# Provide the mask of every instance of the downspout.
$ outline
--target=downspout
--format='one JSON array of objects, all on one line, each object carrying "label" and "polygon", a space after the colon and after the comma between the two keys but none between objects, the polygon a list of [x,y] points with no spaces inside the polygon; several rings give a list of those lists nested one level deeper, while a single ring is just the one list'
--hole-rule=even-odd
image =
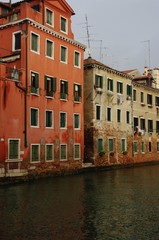
[{"label": "downspout", "polygon": [[44,25],[45,21],[45,13],[44,4],[44,0],[42,0],[42,25]]},{"label": "downspout", "polygon": [[25,37],[26,49],[25,47],[26,51],[26,77],[25,75],[26,79],[25,83],[26,83],[25,87],[26,91],[25,90],[24,106],[25,110],[24,111],[24,146],[26,147],[28,146],[27,137],[27,96],[28,80],[28,21],[26,21],[26,31],[25,35],[26,33]]}]

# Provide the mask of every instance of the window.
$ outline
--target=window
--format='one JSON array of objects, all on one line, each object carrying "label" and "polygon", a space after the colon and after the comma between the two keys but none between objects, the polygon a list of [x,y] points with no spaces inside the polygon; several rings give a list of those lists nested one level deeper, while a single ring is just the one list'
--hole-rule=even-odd
[{"label": "window", "polygon": [[136,101],[136,91],[137,90],[133,89],[133,101]]},{"label": "window", "polygon": [[142,118],[140,120],[140,128],[141,130],[145,130],[146,128],[145,124],[145,120],[146,119]]},{"label": "window", "polygon": [[158,106],[159,106],[159,97],[156,96],[155,99],[155,105]]},{"label": "window", "polygon": [[74,128],[76,129],[80,129],[80,115],[78,114],[74,114]]},{"label": "window", "polygon": [[159,121],[156,121],[156,133],[159,133]]},{"label": "window", "polygon": [[21,32],[17,32],[13,33],[13,51],[16,51],[21,50]]},{"label": "window", "polygon": [[126,147],[126,139],[121,139],[121,146],[122,152],[125,152],[127,150]]},{"label": "window", "polygon": [[60,160],[67,160],[67,145],[65,144],[61,144],[60,147]]},{"label": "window", "polygon": [[97,105],[96,106],[96,120],[100,120],[101,116],[101,106]]},{"label": "window", "polygon": [[38,3],[37,5],[32,5],[34,6],[30,7],[36,11],[40,12],[40,5]]},{"label": "window", "polygon": [[67,126],[67,114],[64,112],[60,112],[60,128],[66,128]]},{"label": "window", "polygon": [[141,103],[144,103],[144,93],[142,91],[140,94],[140,99]]},{"label": "window", "polygon": [[109,152],[113,152],[114,150],[114,144],[113,139],[108,139],[108,146]]},{"label": "window", "polygon": [[45,87],[44,85],[45,89],[45,92],[47,97],[53,97],[54,92],[56,91],[56,78],[55,77],[45,76]]},{"label": "window", "polygon": [[74,54],[74,66],[79,67],[80,67],[80,53],[75,51]]},{"label": "window", "polygon": [[98,88],[103,88],[103,77],[99,75],[95,75],[95,87]]},{"label": "window", "polygon": [[107,121],[112,121],[112,113],[111,115],[112,109],[111,108],[107,108]]},{"label": "window", "polygon": [[74,147],[74,159],[77,160],[81,158],[80,155],[80,144],[75,144]]},{"label": "window", "polygon": [[121,82],[117,82],[117,93],[123,94],[123,83]]},{"label": "window", "polygon": [[60,30],[65,33],[67,33],[67,19],[63,17],[61,17],[60,22]]},{"label": "window", "polygon": [[61,46],[60,59],[61,62],[66,63],[67,63],[67,48],[63,46]]},{"label": "window", "polygon": [[36,33],[31,32],[31,50],[37,53],[41,52],[40,51],[40,46],[39,41],[40,43],[40,39],[39,35],[35,34]]},{"label": "window", "polygon": [[33,108],[32,107],[30,111],[31,117],[31,127],[39,127],[39,109]]},{"label": "window", "polygon": [[8,157],[10,160],[19,159],[20,157],[20,140],[18,139],[9,139],[9,152]]},{"label": "window", "polygon": [[54,43],[51,41],[47,39],[46,42],[46,56],[53,59],[54,55]]},{"label": "window", "polygon": [[127,97],[130,97],[131,99],[132,95],[132,86],[131,85],[127,85]]},{"label": "window", "polygon": [[98,139],[97,146],[98,153],[103,151],[104,149],[103,143],[103,139]]},{"label": "window", "polygon": [[49,110],[46,110],[45,113],[45,124],[46,128],[53,128],[53,111]]},{"label": "window", "polygon": [[138,152],[137,143],[138,142],[134,142],[133,145],[134,153],[137,153]]},{"label": "window", "polygon": [[159,152],[159,141],[157,141],[157,152]]},{"label": "window", "polygon": [[145,144],[142,140],[141,145],[141,152],[144,153],[145,151]]},{"label": "window", "polygon": [[109,78],[107,80],[107,90],[114,92],[113,91],[113,80]]},{"label": "window", "polygon": [[151,94],[147,94],[147,103],[148,105],[152,105],[152,95]]},{"label": "window", "polygon": [[34,72],[31,72],[31,93],[33,94],[37,94],[35,95],[39,94],[39,74]]},{"label": "window", "polygon": [[129,124],[130,124],[130,112],[128,111],[126,111],[126,123]]},{"label": "window", "polygon": [[40,145],[38,144],[32,144],[31,147],[31,162],[35,163],[33,162],[39,162],[40,160]]},{"label": "window", "polygon": [[53,161],[54,159],[54,153],[53,155],[54,149],[54,145],[52,144],[46,144],[45,147],[45,160],[48,161]]},{"label": "window", "polygon": [[136,131],[136,129],[139,125],[139,122],[137,117],[134,117],[134,131]]},{"label": "window", "polygon": [[148,150],[150,152],[152,152],[152,142],[149,141]]},{"label": "window", "polygon": [[153,132],[153,120],[150,120],[149,118],[148,123],[148,131],[149,133]]},{"label": "window", "polygon": [[7,8],[3,7],[1,7],[1,14],[3,15],[7,14]]},{"label": "window", "polygon": [[82,93],[82,86],[78,84],[74,84],[74,101],[79,102],[81,101]]},{"label": "window", "polygon": [[117,122],[121,122],[121,110],[119,109],[117,109]]},{"label": "window", "polygon": [[46,23],[49,25],[53,26],[53,12],[48,9],[46,9]]},{"label": "window", "polygon": [[68,82],[64,80],[61,80],[60,83],[60,99],[66,100],[67,99],[68,91]]}]

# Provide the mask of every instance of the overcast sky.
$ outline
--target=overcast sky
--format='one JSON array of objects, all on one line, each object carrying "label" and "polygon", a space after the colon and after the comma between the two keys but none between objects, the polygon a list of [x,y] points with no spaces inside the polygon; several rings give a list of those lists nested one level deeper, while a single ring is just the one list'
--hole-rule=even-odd
[{"label": "overcast sky", "polygon": [[[83,43],[87,44],[88,40],[87,35],[86,20],[85,16],[87,15],[90,44],[92,51],[92,57],[97,59],[110,66],[120,70],[131,69],[138,68],[142,74],[145,65],[149,66],[149,62],[151,68],[159,67],[159,0],[66,0],[68,2],[75,12],[75,16],[72,17],[72,28],[75,35],[75,39]],[[100,54],[100,49],[101,39],[102,41],[102,54]],[[88,55],[86,49],[86,58]]]},{"label": "overcast sky", "polygon": [[[92,57],[110,66],[119,70],[122,70],[138,68],[142,74],[145,65],[149,66],[152,68],[159,67],[159,0],[66,0],[74,10],[75,14],[72,18],[72,27],[76,40],[87,45],[88,45],[88,40],[86,18],[87,14],[89,36]],[[85,57],[88,57],[88,51],[86,48]],[[0,0],[4,2],[5,0]],[[12,0],[13,2],[17,0]]]}]

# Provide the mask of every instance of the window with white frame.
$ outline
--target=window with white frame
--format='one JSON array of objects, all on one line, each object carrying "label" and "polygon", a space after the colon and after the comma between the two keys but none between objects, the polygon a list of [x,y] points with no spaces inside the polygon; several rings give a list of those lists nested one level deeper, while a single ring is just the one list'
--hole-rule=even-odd
[{"label": "window with white frame", "polygon": [[65,33],[69,32],[68,31],[68,23],[67,19],[61,16],[60,19],[60,30]]},{"label": "window with white frame", "polygon": [[130,98],[132,97],[132,85],[127,84],[127,97]]},{"label": "window with white frame", "polygon": [[103,86],[103,76],[99,75],[96,74],[95,77],[95,87],[97,88],[101,88],[102,90]]},{"label": "window with white frame", "polygon": [[133,101],[136,101],[137,99],[137,93],[136,89],[133,89]]},{"label": "window with white frame", "polygon": [[52,144],[46,144],[45,147],[45,160],[48,161],[53,161],[54,159],[54,145]]},{"label": "window with white frame", "polygon": [[31,162],[34,163],[40,162],[40,145],[38,144],[31,144]]},{"label": "window with white frame", "polygon": [[109,106],[107,109],[107,114],[106,118],[107,116],[107,121],[110,122],[112,121],[112,110]]},{"label": "window with white frame", "polygon": [[62,80],[60,80],[60,99],[65,100],[67,100],[68,92],[68,81]]},{"label": "window with white frame", "polygon": [[140,101],[142,105],[144,102],[144,92],[140,92]]},{"label": "window with white frame", "polygon": [[149,119],[148,120],[148,132],[151,133],[153,132],[153,120]]},{"label": "window with white frame", "polygon": [[74,66],[79,68],[80,66],[80,62],[81,56],[80,58],[81,54],[79,52],[75,51],[74,54]]},{"label": "window with white frame", "polygon": [[107,90],[111,91],[112,93],[113,91],[113,79],[108,78],[107,81]]},{"label": "window with white frame", "polygon": [[122,94],[123,94],[123,83],[121,82],[117,82],[117,93]]},{"label": "window with white frame", "polygon": [[121,139],[121,148],[122,152],[125,152],[127,149],[126,143],[126,139]]},{"label": "window with white frame", "polygon": [[35,108],[31,108],[30,111],[30,117],[31,127],[39,127],[39,109]]},{"label": "window with white frame", "polygon": [[67,160],[67,145],[65,144],[61,144],[60,147],[60,160],[63,161]]},{"label": "window with white frame", "polygon": [[114,143],[113,138],[109,138],[111,139],[108,139],[108,147],[109,153],[112,152],[114,152]]},{"label": "window with white frame", "polygon": [[101,120],[101,106],[100,105],[96,105],[96,120]]},{"label": "window with white frame", "polygon": [[61,46],[60,55],[60,61],[64,63],[67,63],[68,51],[67,47],[63,46]]},{"label": "window with white frame", "polygon": [[104,146],[103,139],[101,138],[99,138],[97,142],[97,149],[98,153],[105,151],[104,150]]},{"label": "window with white frame", "polygon": [[50,40],[46,39],[46,56],[53,59],[54,57],[54,42]]},{"label": "window with white frame", "polygon": [[148,150],[151,154],[152,150],[152,143],[153,142],[149,141],[148,146]]},{"label": "window with white frame", "polygon": [[45,91],[46,97],[53,97],[54,94],[56,90],[56,78],[55,77],[47,76],[45,74]]},{"label": "window with white frame", "polygon": [[51,26],[55,25],[54,24],[54,15],[52,11],[46,8],[46,23]]},{"label": "window with white frame", "polygon": [[51,110],[46,110],[45,113],[45,127],[48,128],[53,128],[53,111]]},{"label": "window with white frame", "polygon": [[129,124],[130,124],[130,112],[128,111],[126,111],[126,123]]},{"label": "window with white frame", "polygon": [[80,144],[74,144],[74,158],[75,160],[79,160],[81,157],[80,148]]},{"label": "window with white frame", "polygon": [[60,112],[60,128],[67,128],[67,113],[65,112]]},{"label": "window with white frame", "polygon": [[17,31],[19,32],[14,32],[13,35],[13,46],[12,47],[13,51],[17,51],[21,50],[21,31]]},{"label": "window with white frame", "polygon": [[32,94],[38,95],[39,93],[39,74],[35,72],[31,72],[31,89],[30,90]]},{"label": "window with white frame", "polygon": [[9,139],[8,142],[8,156],[9,160],[19,159],[20,157],[20,139]]},{"label": "window with white frame", "polygon": [[121,121],[121,109],[117,109],[117,122],[120,123]]},{"label": "window with white frame", "polygon": [[140,128],[141,130],[145,130],[146,129],[145,120],[144,118],[140,118]]},{"label": "window with white frame", "polygon": [[38,34],[31,32],[31,50],[34,52],[39,53],[40,51],[40,38]]},{"label": "window with white frame", "polygon": [[152,106],[153,102],[153,96],[151,94],[147,94],[147,104],[151,106]]},{"label": "window with white frame", "polygon": [[133,147],[134,153],[137,153],[138,152],[138,148],[137,143],[135,140],[133,143]]},{"label": "window with white frame", "polygon": [[141,143],[141,152],[144,153],[145,153],[145,144],[143,140]]},{"label": "window with white frame", "polygon": [[80,102],[81,101],[82,93],[82,86],[79,84],[74,84],[74,101],[76,102]]},{"label": "window with white frame", "polygon": [[80,128],[80,114],[75,113],[74,116],[74,128],[79,130]]}]

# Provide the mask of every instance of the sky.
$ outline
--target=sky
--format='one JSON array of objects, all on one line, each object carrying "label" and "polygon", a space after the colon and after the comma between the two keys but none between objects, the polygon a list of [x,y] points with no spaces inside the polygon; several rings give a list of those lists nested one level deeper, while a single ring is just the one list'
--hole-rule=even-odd
[{"label": "sky", "polygon": [[[118,70],[138,69],[142,74],[144,70],[144,66],[150,66],[152,69],[156,67],[159,68],[159,0],[66,0],[76,13],[72,18],[72,27],[76,40],[88,45],[88,38],[90,41],[91,57],[109,66]],[[88,58],[88,48],[85,53],[85,57]],[[89,33],[87,35],[87,28]],[[87,21],[85,20],[87,15]]]},{"label": "sky", "polygon": [[[138,69],[142,74],[144,71],[144,66],[150,66],[152,69],[156,67],[159,68],[159,29],[158,25],[159,21],[159,0],[66,0],[76,13],[72,18],[72,29],[76,40],[86,45],[90,45],[90,50],[86,49],[85,54],[86,59],[89,51],[91,53],[91,57],[109,66],[118,70]],[[0,1],[6,2],[6,0],[2,0]],[[14,3],[16,0],[12,0]],[[90,44],[87,44],[89,40]]]}]

